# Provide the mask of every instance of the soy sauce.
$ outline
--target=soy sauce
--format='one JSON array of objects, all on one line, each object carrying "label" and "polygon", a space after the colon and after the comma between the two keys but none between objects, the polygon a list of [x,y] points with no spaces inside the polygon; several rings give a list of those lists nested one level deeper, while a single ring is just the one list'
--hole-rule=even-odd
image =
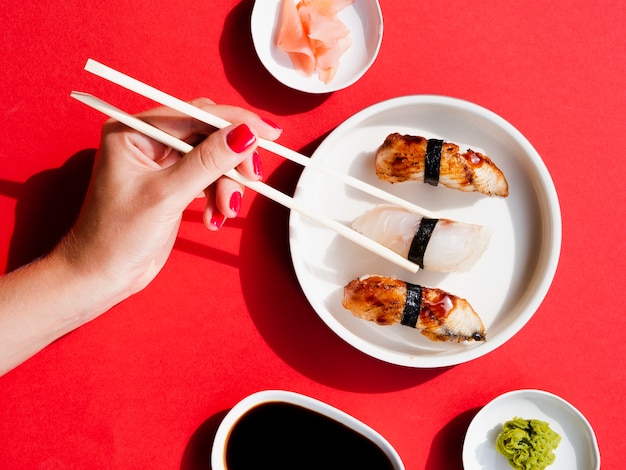
[{"label": "soy sauce", "polygon": [[283,469],[315,470],[352,469],[393,470],[394,466],[381,448],[366,437],[333,419],[316,412],[297,405],[283,402],[274,402],[259,405],[243,415],[233,428],[227,443],[226,454],[226,468],[230,470]]}]

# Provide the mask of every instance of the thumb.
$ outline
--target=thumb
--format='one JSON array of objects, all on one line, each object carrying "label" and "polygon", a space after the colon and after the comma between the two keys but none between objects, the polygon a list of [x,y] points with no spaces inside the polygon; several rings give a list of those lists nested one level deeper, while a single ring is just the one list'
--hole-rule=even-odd
[{"label": "thumb", "polygon": [[179,195],[186,206],[191,201],[200,193],[225,173],[239,165],[244,160],[251,157],[257,146],[258,137],[246,124],[230,125],[211,134],[178,162],[166,169],[169,173],[166,178],[171,186],[171,195]]}]

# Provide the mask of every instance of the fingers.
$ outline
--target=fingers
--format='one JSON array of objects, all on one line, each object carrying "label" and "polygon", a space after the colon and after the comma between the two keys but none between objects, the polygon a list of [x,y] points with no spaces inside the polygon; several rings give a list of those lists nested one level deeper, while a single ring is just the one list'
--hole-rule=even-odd
[{"label": "fingers", "polygon": [[166,169],[167,173],[164,177],[172,194],[176,194],[184,201],[189,201],[198,193],[202,191],[227,172],[241,164],[246,159],[252,159],[257,146],[258,138],[255,132],[246,124],[238,124],[214,132],[197,146],[183,158],[175,164]]},{"label": "fingers", "polygon": [[199,98],[190,103],[195,106],[205,110],[233,124],[218,130],[207,124],[165,107],[158,108],[138,114],[139,118],[177,138],[194,145],[194,149],[184,156],[175,151],[116,122],[108,123],[104,134],[122,134],[128,149],[134,148],[140,152],[133,152],[145,170],[152,171],[152,188],[160,197],[166,197],[180,212],[199,194],[206,194],[205,224],[212,230],[219,229],[226,218],[235,217],[240,211],[244,189],[239,183],[222,176],[235,167],[245,178],[256,180],[262,179],[263,171],[260,157],[257,148],[260,137],[269,140],[276,140],[283,130],[272,121],[262,118],[252,112],[236,107],[216,104],[205,98]]},{"label": "fingers", "polygon": [[[213,132],[173,167],[168,178],[173,186],[179,187],[184,184],[189,192],[183,197],[184,201],[192,193],[196,194],[199,188],[204,188],[207,200],[204,216],[205,225],[211,230],[218,230],[228,218],[236,217],[241,208],[244,189],[240,184],[221,176],[234,167],[246,178],[254,180],[263,179],[263,170],[261,160],[257,148],[259,136],[273,140],[281,134],[282,129],[270,120],[261,118],[253,113],[236,107],[214,104],[208,100],[202,99],[193,100],[192,104],[204,109],[210,108],[210,112],[232,122],[243,122],[238,125],[234,124],[224,129]],[[171,117],[175,120],[170,121],[168,131],[180,138],[188,140],[210,130],[209,126],[194,119],[176,119]],[[161,121],[161,125],[168,125],[166,121]]]},{"label": "fingers", "polygon": [[[235,217],[240,213],[244,190],[243,186],[227,177],[220,177],[217,181],[206,189],[205,193],[207,200],[207,204],[204,213],[204,224],[211,230],[218,230],[225,223],[226,219]],[[245,159],[242,163],[237,166],[237,170],[250,180],[262,180],[263,176],[263,169],[259,153],[255,150],[252,155],[252,159]]]},{"label": "fingers", "polygon": [[[161,107],[138,114],[141,119],[170,134],[193,145],[197,144],[205,136],[213,132],[215,128],[210,125],[185,115],[166,107]],[[270,140],[274,140],[280,136],[282,129],[270,119],[265,119],[252,112],[242,108],[226,105],[219,105],[206,98],[198,98],[188,102],[192,105],[206,111],[231,123],[244,123],[257,132],[260,137]]]},{"label": "fingers", "polygon": [[228,218],[233,218],[237,216],[241,210],[244,191],[243,187],[234,181],[226,177],[221,177],[212,185],[205,190],[206,200],[207,201],[203,216],[203,220],[206,227],[210,230],[214,231],[220,229]]},{"label": "fingers", "polygon": [[[204,214],[204,221],[206,226],[211,230],[217,230],[223,225],[227,218],[232,218],[237,216],[241,209],[242,200],[245,187],[228,177],[220,177],[216,182],[208,187],[205,191],[207,202]],[[252,155],[252,159],[245,159],[237,168],[240,173],[249,179],[254,180],[261,180],[263,176],[263,171],[259,153],[255,150]]]},{"label": "fingers", "polygon": [[[137,114],[137,117],[177,138],[195,146],[216,130],[214,127],[166,107],[159,107]],[[265,139],[274,140],[280,136],[282,129],[271,120],[262,118],[250,111],[238,107],[226,105],[218,105],[206,98],[198,98],[189,102],[190,104],[232,123],[245,123],[259,136]],[[149,159],[160,162],[161,166],[167,166],[175,161],[174,155],[167,155],[171,150],[162,144],[133,132],[123,125],[115,121],[110,121],[106,126],[109,132],[124,131],[129,133],[134,145]],[[164,157],[171,157],[163,162]],[[245,176],[250,176],[255,173],[249,173]]]},{"label": "fingers", "polygon": [[256,149],[252,154],[252,158],[244,160],[238,165],[237,170],[244,176],[249,179],[254,180],[263,180],[263,167],[259,153]]}]

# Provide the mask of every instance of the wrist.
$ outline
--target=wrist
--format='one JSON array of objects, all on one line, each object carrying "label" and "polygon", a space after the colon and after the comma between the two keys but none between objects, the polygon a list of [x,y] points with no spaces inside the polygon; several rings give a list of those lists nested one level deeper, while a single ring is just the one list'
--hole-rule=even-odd
[{"label": "wrist", "polygon": [[57,339],[88,322],[106,311],[122,299],[118,291],[103,281],[101,276],[78,269],[60,246],[49,254],[0,278],[0,331],[2,332],[0,344],[0,375],[21,363]]},{"label": "wrist", "polygon": [[54,273],[60,288],[66,293],[67,297],[63,302],[74,305],[68,311],[74,311],[77,323],[84,323],[100,315],[130,295],[127,291],[127,286],[103,263],[94,258],[90,259],[89,252],[81,247],[70,232],[42,262],[47,263],[51,272]]}]

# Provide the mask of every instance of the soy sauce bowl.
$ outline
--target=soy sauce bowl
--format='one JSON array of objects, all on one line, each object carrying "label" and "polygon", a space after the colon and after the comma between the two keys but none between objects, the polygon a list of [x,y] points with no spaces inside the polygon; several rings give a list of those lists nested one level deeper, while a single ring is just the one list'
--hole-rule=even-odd
[{"label": "soy sauce bowl", "polygon": [[319,94],[328,93],[343,89],[353,84],[363,76],[375,61],[382,43],[383,29],[383,19],[380,5],[377,0],[359,0],[342,10],[338,16],[349,29],[352,45],[341,57],[337,73],[333,80],[326,84],[319,79],[317,75],[307,76],[295,69],[287,53],[275,45],[275,33],[279,16],[281,0],[256,0],[251,15],[251,32],[254,46],[258,56],[263,65],[278,81],[291,88],[308,93]]},{"label": "soy sauce bowl", "polygon": [[298,393],[279,390],[268,390],[252,394],[237,403],[226,415],[218,428],[213,444],[211,458],[211,470],[240,470],[254,468],[270,468],[277,470],[284,468],[301,468],[303,463],[300,459],[306,459],[305,466],[309,469],[313,459],[327,455],[319,467],[329,470],[350,467],[359,464],[359,459],[381,470],[405,470],[404,465],[396,451],[387,440],[374,430],[352,416],[323,402]]}]

